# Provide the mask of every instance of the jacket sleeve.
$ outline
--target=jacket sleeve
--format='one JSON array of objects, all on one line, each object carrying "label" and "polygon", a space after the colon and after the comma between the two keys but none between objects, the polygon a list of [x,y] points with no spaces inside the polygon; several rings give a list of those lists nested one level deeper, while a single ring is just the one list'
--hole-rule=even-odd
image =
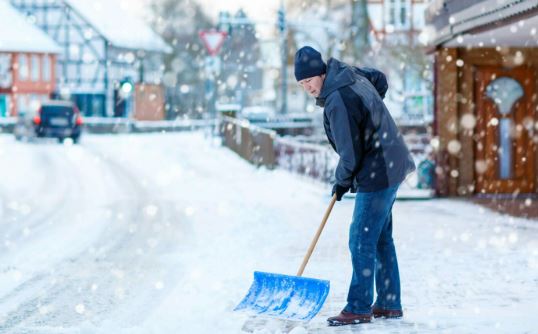
[{"label": "jacket sleeve", "polygon": [[354,113],[353,116],[347,108],[339,91],[334,91],[328,98],[326,104],[328,122],[336,150],[339,156],[339,160],[335,172],[335,178],[337,183],[345,187],[351,187],[355,176],[359,170],[362,152],[361,153],[362,142],[361,144],[362,137],[359,130],[359,125],[360,121]]},{"label": "jacket sleeve", "polygon": [[365,67],[364,68],[354,67],[355,71],[360,75],[368,79],[376,89],[383,100],[388,89],[388,83],[385,74],[377,69]]}]

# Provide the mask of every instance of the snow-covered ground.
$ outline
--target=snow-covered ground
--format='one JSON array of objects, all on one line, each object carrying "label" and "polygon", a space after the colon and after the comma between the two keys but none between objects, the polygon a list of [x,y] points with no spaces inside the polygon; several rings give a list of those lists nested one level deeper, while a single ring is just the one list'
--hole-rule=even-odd
[{"label": "snow-covered ground", "polygon": [[[247,292],[255,270],[289,274],[295,273],[330,199],[327,187],[285,172],[256,169],[200,133],[105,136],[85,136],[80,146],[58,145],[54,142],[20,143],[5,135],[0,136],[0,316],[0,333],[240,333],[247,316],[231,311]],[[502,216],[461,200],[397,201],[394,208],[395,236],[400,265],[405,316],[403,320],[376,320],[373,324],[331,328],[326,327],[326,318],[339,312],[344,305],[351,268],[347,246],[348,226],[353,206],[353,198],[337,203],[304,275],[331,281],[331,293],[321,313],[308,324],[267,321],[258,333],[527,333],[538,332],[538,222]]]}]

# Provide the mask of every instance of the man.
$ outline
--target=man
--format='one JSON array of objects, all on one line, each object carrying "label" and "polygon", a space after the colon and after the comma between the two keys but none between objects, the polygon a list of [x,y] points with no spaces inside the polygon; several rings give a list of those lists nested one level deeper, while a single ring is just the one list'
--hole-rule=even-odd
[{"label": "man", "polygon": [[[403,316],[400,298],[400,283],[397,259],[392,236],[392,209],[398,187],[408,174],[416,168],[400,133],[383,101],[388,86],[384,74],[374,69],[353,67],[332,58],[325,65],[319,52],[307,46],[297,51],[295,58],[295,77],[307,93],[316,98],[317,105],[324,107],[324,126],[328,140],[339,156],[332,193],[340,201],[343,195],[350,190],[356,193],[356,197],[349,238],[353,272],[346,305],[339,315],[328,319],[329,326],[336,326],[370,322],[372,317],[399,318]],[[377,297],[374,303],[373,296],[374,279]]]}]

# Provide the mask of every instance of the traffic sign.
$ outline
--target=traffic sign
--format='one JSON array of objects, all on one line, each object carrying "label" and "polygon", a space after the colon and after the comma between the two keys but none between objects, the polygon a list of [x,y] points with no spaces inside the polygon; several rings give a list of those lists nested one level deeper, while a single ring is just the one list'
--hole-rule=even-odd
[{"label": "traffic sign", "polygon": [[200,31],[199,35],[203,42],[207,50],[210,55],[215,56],[220,50],[222,46],[227,35],[227,33],[223,31],[209,30],[204,31]]}]

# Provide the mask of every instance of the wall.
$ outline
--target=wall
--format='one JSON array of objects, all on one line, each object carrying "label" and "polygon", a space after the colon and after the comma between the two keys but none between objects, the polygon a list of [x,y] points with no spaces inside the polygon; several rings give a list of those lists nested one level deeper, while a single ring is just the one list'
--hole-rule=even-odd
[{"label": "wall", "polygon": [[165,116],[164,106],[165,108],[164,90],[162,86],[149,84],[135,84],[134,105],[134,111],[133,118],[137,120],[163,120]]}]

